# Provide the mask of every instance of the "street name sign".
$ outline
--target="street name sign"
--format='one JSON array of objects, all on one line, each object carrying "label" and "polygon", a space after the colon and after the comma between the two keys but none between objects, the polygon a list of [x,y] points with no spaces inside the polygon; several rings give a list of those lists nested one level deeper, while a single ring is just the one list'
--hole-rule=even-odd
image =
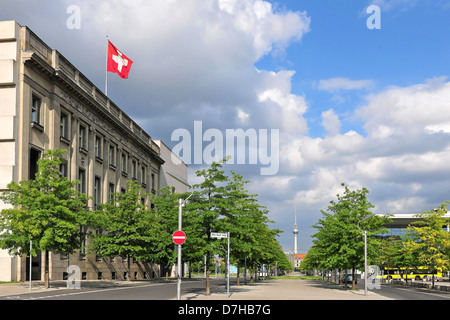
[{"label": "street name sign", "polygon": [[211,236],[212,238],[216,238],[220,239],[224,238],[228,238],[227,233],[213,233],[212,231]]}]

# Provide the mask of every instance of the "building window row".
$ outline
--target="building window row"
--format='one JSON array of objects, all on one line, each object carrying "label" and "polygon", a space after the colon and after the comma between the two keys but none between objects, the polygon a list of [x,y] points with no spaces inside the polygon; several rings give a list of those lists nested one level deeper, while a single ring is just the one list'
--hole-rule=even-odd
[{"label": "building window row", "polygon": [[[140,169],[140,181],[145,187],[147,184],[147,180],[146,176],[147,172],[147,166],[143,164],[139,167],[138,161],[132,158],[131,163],[131,174],[128,170],[130,156],[126,151],[122,151],[120,157],[120,170],[123,176],[127,177],[130,173],[133,180],[138,180],[138,174]],[[89,147],[88,146],[88,126],[82,123],[80,123],[78,127],[79,150],[85,154],[88,154]],[[60,138],[68,144],[70,141],[69,116],[67,112],[61,111],[60,122]],[[100,162],[103,162],[103,157],[104,137],[99,134],[95,134],[94,147],[94,151],[95,159]],[[115,171],[117,168],[116,162],[117,160],[117,145],[110,143],[108,151],[108,157],[109,167]],[[35,107],[40,109],[40,99],[39,102],[32,102],[37,106]]]},{"label": "building window row", "polygon": [[[118,149],[118,145],[111,143],[106,144],[106,145],[108,165],[110,169],[115,170],[119,167],[121,175],[132,180],[139,181],[145,189],[149,182],[153,193],[156,187],[155,174],[151,172],[146,164],[142,163],[136,158],[132,157],[127,151]],[[88,156],[90,131],[88,125],[80,121],[77,126],[77,130],[72,131],[71,126],[71,112],[65,110],[61,104],[60,119],[60,140],[68,145],[72,139],[77,139],[79,151]],[[44,100],[40,94],[32,92],[31,97],[31,126],[43,131],[43,102]],[[105,137],[98,133],[94,132],[94,155],[96,160],[103,163],[105,143]],[[30,149],[29,178],[34,179],[38,170],[37,166],[37,162],[41,155],[41,150]],[[78,187],[80,193],[87,194],[87,173],[85,168],[79,166],[77,174],[77,178],[80,183]],[[95,175],[94,182],[94,208],[101,202],[101,178]],[[61,176],[69,177],[69,166],[66,160],[59,168]],[[116,186],[113,184],[109,184],[109,194],[114,192]],[[71,131],[78,134],[78,138],[72,137]]]}]

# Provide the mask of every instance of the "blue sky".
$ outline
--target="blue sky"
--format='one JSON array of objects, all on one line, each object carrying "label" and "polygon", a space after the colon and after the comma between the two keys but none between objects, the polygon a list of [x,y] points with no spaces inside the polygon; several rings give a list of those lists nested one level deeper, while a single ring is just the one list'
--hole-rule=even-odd
[{"label": "blue sky", "polygon": [[[293,250],[294,205],[297,206],[300,252],[305,254],[311,244],[312,226],[321,217],[321,213],[342,189],[341,181],[353,188],[367,187],[376,213],[417,213],[434,208],[450,197],[450,83],[448,77],[450,73],[450,4],[445,0],[308,0],[298,1],[230,0],[97,0],[65,0],[59,1],[3,0],[0,20],[14,20],[29,27],[48,44],[60,52],[100,88],[104,87],[105,35],[134,62],[129,79],[125,81],[109,74],[108,96],[140,124],[155,139],[162,139],[171,147],[178,145],[170,136],[177,128],[193,132],[194,121],[201,121],[204,128],[227,129],[280,129],[280,168],[276,175],[263,176],[256,165],[228,166],[253,182],[248,187],[269,210],[275,227],[285,231],[278,239],[287,252]],[[371,3],[380,7],[381,29],[368,30],[366,9]],[[67,8],[73,4],[80,9],[80,29],[67,29]],[[195,171],[205,165],[190,165],[189,181],[197,183]]]}]

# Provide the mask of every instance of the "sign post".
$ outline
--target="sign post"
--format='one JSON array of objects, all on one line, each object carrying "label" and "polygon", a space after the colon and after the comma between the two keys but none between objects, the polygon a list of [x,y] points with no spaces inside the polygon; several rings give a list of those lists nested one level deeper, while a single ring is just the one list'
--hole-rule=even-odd
[{"label": "sign post", "polygon": [[180,229],[173,234],[173,239],[174,243],[178,245],[178,257],[177,262],[178,266],[177,285],[177,299],[181,301],[181,284],[182,262],[182,245],[185,241],[186,237],[185,232],[181,231],[182,225],[182,213],[183,201],[180,197],[179,202],[179,214],[178,229]]},{"label": "sign post", "polygon": [[229,232],[225,233],[215,233],[211,232],[211,238],[221,239],[226,238],[228,239],[227,252],[227,295],[229,298],[230,294],[229,292],[230,284],[229,286],[230,268],[230,234]]}]

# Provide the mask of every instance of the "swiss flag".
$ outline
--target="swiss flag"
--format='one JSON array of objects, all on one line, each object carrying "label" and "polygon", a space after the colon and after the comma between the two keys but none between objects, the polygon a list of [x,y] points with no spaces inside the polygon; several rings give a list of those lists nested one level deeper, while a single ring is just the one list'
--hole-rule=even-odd
[{"label": "swiss flag", "polygon": [[107,71],[109,72],[118,73],[119,76],[124,79],[127,79],[131,67],[134,62],[127,57],[120,51],[108,40],[108,48]]}]

